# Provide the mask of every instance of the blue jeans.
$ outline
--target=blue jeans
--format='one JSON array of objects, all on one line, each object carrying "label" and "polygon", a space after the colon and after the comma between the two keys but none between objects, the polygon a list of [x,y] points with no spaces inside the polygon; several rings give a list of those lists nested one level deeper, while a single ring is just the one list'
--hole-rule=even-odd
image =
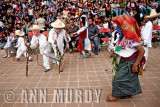
[{"label": "blue jeans", "polygon": [[111,10],[114,11],[116,14],[116,16],[121,15],[122,10],[120,9],[121,10],[113,9]]},{"label": "blue jeans", "polygon": [[[0,48],[3,49],[5,47],[1,44],[0,43]],[[6,45],[6,43],[2,43],[5,45]]]},{"label": "blue jeans", "polygon": [[94,52],[98,52],[98,36],[97,36],[92,39],[92,40],[94,44]]},{"label": "blue jeans", "polygon": [[140,8],[141,13],[142,13],[144,16],[146,12],[146,8]]},{"label": "blue jeans", "polygon": [[12,41],[11,44],[10,51],[13,51],[13,43],[16,43],[18,41],[16,40],[14,41]]}]

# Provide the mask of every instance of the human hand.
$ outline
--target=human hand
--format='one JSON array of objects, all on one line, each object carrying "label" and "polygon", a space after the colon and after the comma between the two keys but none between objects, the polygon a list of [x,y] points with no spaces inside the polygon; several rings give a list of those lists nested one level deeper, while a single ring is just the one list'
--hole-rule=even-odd
[{"label": "human hand", "polygon": [[138,65],[134,64],[133,64],[132,68],[132,72],[138,72]]},{"label": "human hand", "polygon": [[68,41],[68,35],[65,35],[65,37]]},{"label": "human hand", "polygon": [[54,42],[55,46],[57,43],[56,39]]},{"label": "human hand", "polygon": [[39,43],[37,43],[37,47],[39,47]]},{"label": "human hand", "polygon": [[113,48],[110,52],[110,54],[113,58]]}]

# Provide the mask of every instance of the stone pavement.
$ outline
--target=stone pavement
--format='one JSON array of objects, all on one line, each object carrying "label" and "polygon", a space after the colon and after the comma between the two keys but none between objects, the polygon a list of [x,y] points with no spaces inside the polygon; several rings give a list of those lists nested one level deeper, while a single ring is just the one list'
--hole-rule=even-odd
[{"label": "stone pavement", "polygon": [[[76,59],[80,54],[75,52],[71,54],[66,52],[63,62],[64,62],[64,72],[58,75],[58,66],[54,64],[50,64],[52,69],[48,72],[44,74],[44,68],[38,65],[36,61],[36,56],[32,55],[34,61],[29,63],[29,77],[25,77],[25,66],[26,62],[24,57],[22,57],[20,62],[13,61],[13,58],[3,58],[4,52],[3,50],[0,50],[0,106],[5,107],[34,107],[32,106],[39,107],[81,107],[160,107],[160,46],[155,49],[151,48],[149,51],[149,55],[147,64],[146,69],[143,76],[139,76],[140,81],[142,89],[142,94],[136,95],[128,99],[122,99],[117,102],[105,102],[104,97],[111,94],[112,88],[112,75],[113,75],[111,71],[112,67],[112,60],[109,56],[109,54],[105,49],[103,52],[99,52],[98,56],[94,55],[88,59]],[[54,92],[57,88],[60,94],[60,89],[64,89],[64,103],[58,103],[52,102],[55,94]],[[73,89],[73,103],[67,103],[65,98],[66,94],[65,95],[66,89]],[[84,102],[86,101],[85,95],[87,95],[85,91],[88,89],[92,89],[93,95],[93,102],[89,103]],[[47,99],[46,103],[40,103],[40,91],[47,89]],[[82,98],[83,103],[76,103],[76,95],[77,89],[81,89],[83,92]],[[30,98],[32,90],[30,89],[37,89],[38,95],[37,94],[38,99],[37,103],[30,102],[35,100]],[[102,89],[101,91],[100,100],[98,104],[95,89]],[[42,56],[40,55],[39,63],[42,64]],[[27,97],[23,95],[27,95],[21,92],[29,92]],[[103,70],[107,68],[107,71]],[[29,103],[25,103],[26,100]]]}]

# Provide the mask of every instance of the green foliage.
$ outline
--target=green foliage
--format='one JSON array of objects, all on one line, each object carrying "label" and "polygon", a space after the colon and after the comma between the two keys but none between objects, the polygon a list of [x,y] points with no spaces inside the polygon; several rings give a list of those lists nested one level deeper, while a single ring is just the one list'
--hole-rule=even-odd
[{"label": "green foliage", "polygon": [[56,51],[57,55],[56,58],[59,59],[62,57],[62,56],[58,48],[58,46],[56,46]]},{"label": "green foliage", "polygon": [[118,78],[118,74],[119,66],[117,59],[117,57],[115,53],[113,53],[113,61],[112,59],[113,71],[112,69],[113,75],[114,73],[113,79],[116,78]]}]

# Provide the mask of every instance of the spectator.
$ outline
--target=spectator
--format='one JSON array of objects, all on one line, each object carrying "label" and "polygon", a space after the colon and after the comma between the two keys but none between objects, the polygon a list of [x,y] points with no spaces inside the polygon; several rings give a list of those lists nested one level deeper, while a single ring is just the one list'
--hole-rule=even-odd
[{"label": "spectator", "polygon": [[119,0],[118,4],[120,5],[119,10],[120,11],[121,11],[119,15],[120,15],[125,11],[126,3],[124,0]]},{"label": "spectator", "polygon": [[70,23],[68,34],[69,32],[70,38],[71,36],[71,41],[69,43],[70,52],[71,54],[73,50],[72,41],[76,41],[75,47],[77,48],[78,44],[79,37],[77,36],[79,35],[74,35],[74,33],[76,33],[79,29],[79,27],[74,24],[74,19],[70,19],[69,23],[70,21],[69,25]]},{"label": "spectator", "polygon": [[47,5],[47,2],[44,0],[42,0],[41,4],[42,6]]},{"label": "spectator", "polygon": [[83,12],[86,14],[84,15],[88,15],[88,13],[90,10],[86,4],[85,7],[83,10]]},{"label": "spectator", "polygon": [[130,0],[130,2],[128,2],[126,10],[127,8],[129,13],[130,13],[132,9],[132,8],[136,7],[137,9],[137,4],[138,3],[134,2],[134,0]]},{"label": "spectator", "polygon": [[97,8],[96,10],[95,6],[93,6],[91,12],[94,16],[97,14]]},{"label": "spectator", "polygon": [[42,17],[42,14],[40,14],[38,20],[37,18],[36,24],[40,26],[42,28],[46,29],[45,23],[47,25],[48,25],[47,21]]},{"label": "spectator", "polygon": [[90,18],[89,20],[88,33],[89,39],[93,41],[94,45],[94,51],[95,55],[98,55],[98,36],[99,32],[98,27],[94,24],[93,23],[94,19]]},{"label": "spectator", "polygon": [[3,49],[6,43],[5,42],[5,37],[3,37],[2,27],[0,27],[0,48]]},{"label": "spectator", "polygon": [[112,11],[115,12],[116,16],[120,15],[121,13],[121,9],[119,9],[120,5],[118,4],[116,0],[114,0],[112,4],[111,5]]},{"label": "spectator", "polygon": [[87,4],[88,8],[90,8],[94,5],[91,3],[91,0],[88,0]]},{"label": "spectator", "polygon": [[63,18],[66,19],[68,15],[68,14],[70,11],[69,12],[68,7],[64,7],[66,8],[63,10]]},{"label": "spectator", "polygon": [[96,25],[99,25],[99,22],[101,22],[101,18],[100,20],[98,15],[95,15],[94,22]]},{"label": "spectator", "polygon": [[133,16],[131,17],[135,18],[140,28],[141,24],[140,15],[139,10],[135,9],[137,8],[136,7],[132,8],[132,10]]},{"label": "spectator", "polygon": [[20,23],[21,23],[21,21],[19,17],[17,15],[16,17],[15,24]]},{"label": "spectator", "polygon": [[68,13],[67,21],[68,20],[69,20],[74,17],[71,16],[71,13]]},{"label": "spectator", "polygon": [[144,17],[146,10],[146,4],[144,0],[140,0],[140,2],[138,4],[140,10]]},{"label": "spectator", "polygon": [[29,14],[29,15],[32,19],[33,15],[33,8],[30,6],[28,10]]},{"label": "spectator", "polygon": [[106,0],[106,4],[105,2],[106,8],[106,15],[108,18],[111,13],[110,8],[111,10],[111,4],[110,6],[109,0]]},{"label": "spectator", "polygon": [[54,18],[51,12],[48,18],[47,19],[48,24],[49,23],[54,22]]},{"label": "spectator", "polygon": [[11,42],[14,41],[14,33],[12,33],[12,29],[8,29],[9,35],[7,35],[7,42],[5,46],[4,47],[6,55],[5,53],[4,58],[8,57],[9,58],[10,58],[11,50],[10,52]]},{"label": "spectator", "polygon": [[[106,11],[105,2],[101,2],[104,4],[101,5],[99,4],[97,8],[99,8],[98,10],[100,11],[101,16],[104,16],[102,17],[106,16]],[[99,7],[100,5],[100,8]]]},{"label": "spectator", "polygon": [[153,10],[154,9],[158,8],[158,2],[157,2],[154,0],[151,2],[151,6]]},{"label": "spectator", "polygon": [[57,12],[57,17],[55,18],[62,20],[63,19],[61,15],[61,12]]}]

